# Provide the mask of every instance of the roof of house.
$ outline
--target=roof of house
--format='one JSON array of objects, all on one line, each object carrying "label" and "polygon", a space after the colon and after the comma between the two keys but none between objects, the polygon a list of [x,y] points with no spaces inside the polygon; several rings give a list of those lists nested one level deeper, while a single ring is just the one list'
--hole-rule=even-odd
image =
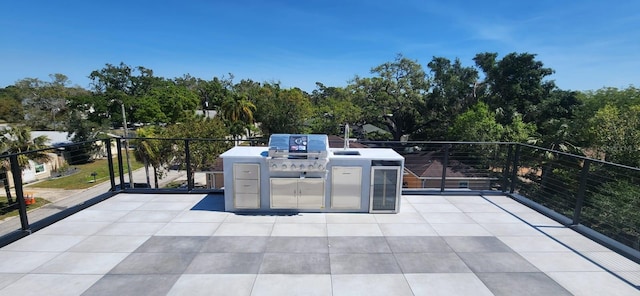
[{"label": "roof of house", "polygon": [[371,133],[375,132],[383,134],[391,134],[390,132],[384,129],[378,127],[371,124],[364,124],[362,127],[363,132],[366,133]]},{"label": "roof of house", "polygon": [[[442,153],[439,151],[421,151],[417,152],[407,153],[403,155],[405,159],[405,169],[406,169],[415,175],[420,178],[441,178],[443,171],[443,166]],[[445,173],[447,177],[471,177],[476,173],[474,168],[459,161],[455,160],[449,160],[449,163],[446,169]]]},{"label": "roof of house", "polygon": [[[337,136],[333,135],[329,135],[328,137],[329,145],[330,148],[344,148],[344,138]],[[369,148],[365,145],[357,142],[350,141],[349,143],[349,147],[352,148]]]},{"label": "roof of house", "polygon": [[31,138],[34,139],[40,136],[46,136],[48,140],[45,144],[50,146],[55,144],[70,143],[72,142],[68,139],[69,132],[51,131],[31,131]]}]

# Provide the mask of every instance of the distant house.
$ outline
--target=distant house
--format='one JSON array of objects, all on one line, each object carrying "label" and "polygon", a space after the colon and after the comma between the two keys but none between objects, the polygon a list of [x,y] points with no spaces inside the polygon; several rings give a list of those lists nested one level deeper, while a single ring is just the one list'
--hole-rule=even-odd
[{"label": "distant house", "polygon": [[203,169],[203,172],[205,172],[206,180],[206,188],[211,189],[220,189],[224,187],[224,181],[223,160],[220,156],[219,156],[213,166],[209,168]]},{"label": "distant house", "polygon": [[[22,181],[25,183],[29,183],[48,178],[54,173],[65,166],[68,162],[65,158],[65,149],[63,146],[73,143],[68,138],[68,132],[52,131],[30,131],[31,137],[32,140],[41,136],[46,136],[48,140],[44,144],[52,148],[48,154],[49,160],[41,163],[33,160],[29,160],[29,166],[22,170]],[[105,148],[102,141],[96,141],[97,149],[94,154],[94,155],[89,156],[94,159],[103,157],[107,155]],[[112,141],[112,155],[117,155],[115,141]],[[8,173],[8,181],[11,186],[13,186],[13,178],[10,171]]]},{"label": "distant house", "polygon": [[[51,152],[47,153],[49,159],[47,161],[39,162],[31,160],[28,161],[29,165],[22,170],[21,178],[23,183],[28,183],[47,178],[51,176],[51,173],[61,167],[64,163],[64,159],[57,154],[55,150],[51,150]],[[31,140],[41,136],[46,136],[48,140],[44,144],[51,147],[53,143],[66,141],[67,132],[43,131],[30,131]],[[7,181],[11,187],[13,185],[13,176],[10,170],[7,173]],[[11,128],[11,126],[7,125],[1,128]]]},{"label": "distant house", "polygon": [[45,144],[48,146],[54,146],[68,144],[72,142],[68,139],[69,134],[68,132],[52,131],[31,131],[31,139],[34,139],[40,136],[46,136],[48,140]]},{"label": "distant house", "polygon": [[[403,186],[406,188],[440,188],[443,172],[443,166],[442,153],[439,151],[421,151],[403,154],[405,161],[405,173],[403,177]],[[446,177],[445,188],[451,189],[456,188],[466,188],[474,190],[483,190],[490,189],[492,179],[479,172],[474,168],[459,161],[455,160],[449,160],[449,164],[444,171]]]}]

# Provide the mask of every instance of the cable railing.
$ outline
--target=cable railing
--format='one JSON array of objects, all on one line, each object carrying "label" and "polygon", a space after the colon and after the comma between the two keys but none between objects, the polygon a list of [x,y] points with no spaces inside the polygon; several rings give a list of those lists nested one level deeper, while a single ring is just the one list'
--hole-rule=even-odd
[{"label": "cable railing", "polygon": [[[451,142],[415,141],[411,142],[369,141],[356,143],[362,148],[392,148],[405,158],[405,171],[403,177],[403,194],[505,194],[566,225],[602,243],[635,261],[640,261],[640,169],[616,164],[525,144],[498,142]],[[3,168],[0,173],[3,189],[0,195],[0,211],[14,214],[0,222],[0,241],[3,245],[120,192],[149,193],[223,193],[224,170],[219,155],[235,145],[266,146],[260,139],[251,139],[240,142],[223,139],[114,138],[102,140],[64,145],[39,150],[0,156]],[[124,140],[129,141],[130,150],[125,149]]]}]

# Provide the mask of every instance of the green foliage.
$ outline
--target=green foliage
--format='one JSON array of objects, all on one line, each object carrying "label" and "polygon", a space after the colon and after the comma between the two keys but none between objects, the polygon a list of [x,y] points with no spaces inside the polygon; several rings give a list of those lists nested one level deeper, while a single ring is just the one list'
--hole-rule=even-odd
[{"label": "green foliage", "polygon": [[460,114],[455,120],[453,125],[450,130],[450,134],[457,140],[464,141],[471,141],[486,142],[499,141],[502,137],[504,133],[504,127],[500,124],[496,122],[495,114],[489,111],[487,104],[479,102],[464,113]]},{"label": "green foliage", "polygon": [[87,118],[97,123],[107,120],[114,126],[122,126],[122,105],[124,105],[128,122],[148,124],[171,124],[179,122],[192,115],[199,105],[197,93],[187,88],[190,85],[153,76],[153,71],[143,67],[132,68],[122,62],[118,67],[107,63],[105,68],[91,72],[89,77],[92,81],[94,95],[87,97],[78,97],[73,104],[82,107],[85,113],[93,113]]},{"label": "green foliage", "polygon": [[[4,154],[5,155],[24,152],[46,148],[45,144],[49,139],[45,136],[41,136],[31,139],[31,131],[29,127],[18,125],[8,127],[0,130],[0,155]],[[36,152],[28,153],[23,153],[17,156],[18,165],[22,171],[29,166],[29,160],[31,160],[42,163],[47,161],[51,158],[47,153],[40,151]],[[5,192],[9,203],[13,203],[9,186],[7,180],[7,172],[10,168],[9,158],[0,158],[0,179],[4,185]]]},{"label": "green foliage", "polygon": [[490,109],[497,112],[499,124],[507,124],[513,121],[513,117],[522,113],[524,123],[535,121],[536,106],[549,97],[551,92],[555,87],[553,81],[544,80],[553,73],[552,69],[544,67],[542,62],[534,60],[536,55],[527,53],[510,53],[498,61],[496,53],[480,53],[475,56],[474,60],[476,64],[484,73],[485,77],[484,81],[480,84],[479,95],[482,100],[488,104]]},{"label": "green foliage", "polygon": [[511,123],[505,126],[505,130],[501,140],[507,142],[524,142],[536,133],[536,125],[532,123],[525,123],[522,116],[518,114],[513,116]]},{"label": "green foliage", "polygon": [[423,96],[428,87],[426,75],[420,64],[399,54],[393,62],[388,62],[373,68],[370,73],[378,75],[372,78],[364,78],[356,77],[350,89],[354,94],[354,103],[362,107],[365,121],[369,123],[385,125],[392,134],[394,140],[399,141],[402,136],[411,134],[418,130],[419,114],[418,107],[423,104]]},{"label": "green foliage", "polygon": [[311,132],[315,133],[333,135],[340,135],[341,127],[347,123],[354,127],[358,123],[362,123],[363,119],[362,108],[353,103],[349,92],[345,88],[330,87],[326,87],[320,83],[317,83],[318,88],[314,90],[311,96],[311,100],[314,105],[313,111],[313,115],[310,121]]},{"label": "green foliage", "polygon": [[482,102],[479,102],[464,113],[460,114],[455,120],[453,125],[450,130],[450,134],[454,139],[462,141],[467,141],[490,142],[494,141],[517,142],[525,142],[535,131],[535,125],[532,123],[524,123],[521,116],[517,115],[513,117],[513,122],[504,126],[496,121],[496,114],[490,111],[488,105]]},{"label": "green foliage", "polygon": [[144,163],[148,180],[148,170],[149,166],[153,166],[155,183],[156,189],[158,186],[158,179],[162,177],[164,170],[170,159],[172,146],[167,141],[163,141],[156,139],[162,132],[161,127],[147,127],[137,129],[136,132],[138,138],[131,141],[135,147],[134,156],[137,161]]},{"label": "green foliage", "polygon": [[246,94],[233,94],[223,100],[220,109],[220,113],[229,131],[235,138],[239,138],[242,134],[246,134],[248,137],[254,122],[254,113],[256,110],[256,106],[247,98]]},{"label": "green foliage", "polygon": [[24,110],[20,101],[5,95],[0,94],[0,122],[19,123],[24,121]]},{"label": "green foliage", "polygon": [[[217,118],[212,119],[206,118],[188,118],[182,123],[178,123],[167,127],[161,135],[166,138],[207,139],[224,139],[227,135],[226,128],[221,120]],[[191,140],[189,143],[191,168],[193,172],[212,167],[220,154],[227,150],[232,146],[230,142],[226,141]],[[181,142],[171,146],[171,157],[168,158],[177,164],[186,164],[186,148],[184,142]]]},{"label": "green foliage", "polygon": [[598,191],[588,198],[587,205],[583,211],[585,223],[589,224],[594,229],[610,237],[626,243],[637,250],[640,249],[640,210],[640,186],[625,180],[619,180],[606,183],[601,186]]},{"label": "green foliage", "polygon": [[[31,139],[31,130],[29,127],[20,125],[15,125],[0,130],[0,154],[12,154],[36,150],[46,148],[46,143],[49,139],[45,136],[39,136]],[[40,162],[45,162],[49,160],[49,155],[44,152],[34,152],[32,153],[20,154],[18,157],[18,163],[21,169],[26,169],[29,165],[29,160]],[[3,158],[2,167],[5,169],[9,169],[8,158]]]},{"label": "green foliage", "polygon": [[593,145],[597,152],[607,160],[612,162],[624,164],[632,166],[640,167],[640,105],[634,105],[624,109],[620,109],[613,105],[605,105],[603,108],[599,109],[593,117],[589,121],[589,131],[592,136],[593,141]]},{"label": "green foliage", "polygon": [[76,87],[67,87],[70,82],[66,76],[62,74],[52,74],[50,82],[43,81],[36,78],[27,78],[20,80],[15,84],[17,95],[24,109],[25,124],[36,130],[63,130],[70,110],[67,105],[67,101],[70,97],[78,95],[82,93],[86,93],[86,90]]},{"label": "green foliage", "polygon": [[466,111],[469,107],[477,102],[475,90],[478,77],[478,71],[471,67],[464,67],[458,58],[453,63],[448,59],[441,57],[435,57],[428,64],[431,78],[430,85],[430,91],[425,95],[424,104],[418,107],[420,114],[420,130],[416,132],[421,138],[445,140],[450,139],[448,136],[448,128],[452,126],[455,118],[459,115]]},{"label": "green foliage", "polygon": [[[177,85],[173,82],[169,81],[165,81],[153,86],[147,95],[159,104],[161,112],[156,113],[157,118],[153,118],[149,123],[162,123],[171,124],[183,121],[194,113],[198,106],[198,98],[195,93],[182,86]],[[137,119],[133,122],[147,123],[148,122]]]},{"label": "green foliage", "polygon": [[277,133],[303,133],[307,131],[305,125],[306,122],[310,117],[312,113],[312,107],[309,100],[300,89],[283,90],[277,85],[265,84],[259,93],[252,98],[255,100],[256,110],[255,117],[257,121],[261,123],[260,127],[264,136],[268,136]]}]

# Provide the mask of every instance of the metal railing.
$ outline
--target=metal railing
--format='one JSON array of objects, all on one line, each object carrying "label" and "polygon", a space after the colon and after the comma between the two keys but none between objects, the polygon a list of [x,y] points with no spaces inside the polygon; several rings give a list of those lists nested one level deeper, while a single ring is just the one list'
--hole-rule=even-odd
[{"label": "metal railing", "polygon": [[[405,172],[403,180],[403,194],[505,194],[639,263],[640,262],[640,169],[519,143],[487,142],[385,142],[359,142],[368,147],[392,148],[405,157]],[[157,193],[163,192],[198,193],[223,192],[223,170],[217,156],[238,143],[223,139],[168,139],[128,138],[132,147],[129,151],[123,150],[122,139],[109,139],[0,156],[3,166],[10,177],[11,196],[1,197],[3,211],[17,211],[17,218],[6,218],[0,224],[0,246],[8,243],[120,192]],[[68,196],[58,197],[45,196],[48,188],[36,190],[34,186],[45,182],[26,184],[23,179],[24,172],[20,159],[36,158],[35,154],[44,152],[61,157],[66,169],[73,170],[69,162],[83,162],[87,156],[93,161],[100,161],[105,170],[97,176],[86,171],[77,172],[86,176],[85,182],[96,182],[82,193],[83,199],[73,199],[75,191],[67,191]],[[28,203],[35,193],[35,198],[51,202],[37,210],[46,214],[35,215],[35,210],[30,212]],[[157,147],[156,159],[148,155],[135,155],[144,145]],[[126,163],[126,152],[133,159],[142,160],[129,167]],[[265,145],[259,140],[246,140],[242,145]],[[53,178],[66,179],[59,168]]]}]

